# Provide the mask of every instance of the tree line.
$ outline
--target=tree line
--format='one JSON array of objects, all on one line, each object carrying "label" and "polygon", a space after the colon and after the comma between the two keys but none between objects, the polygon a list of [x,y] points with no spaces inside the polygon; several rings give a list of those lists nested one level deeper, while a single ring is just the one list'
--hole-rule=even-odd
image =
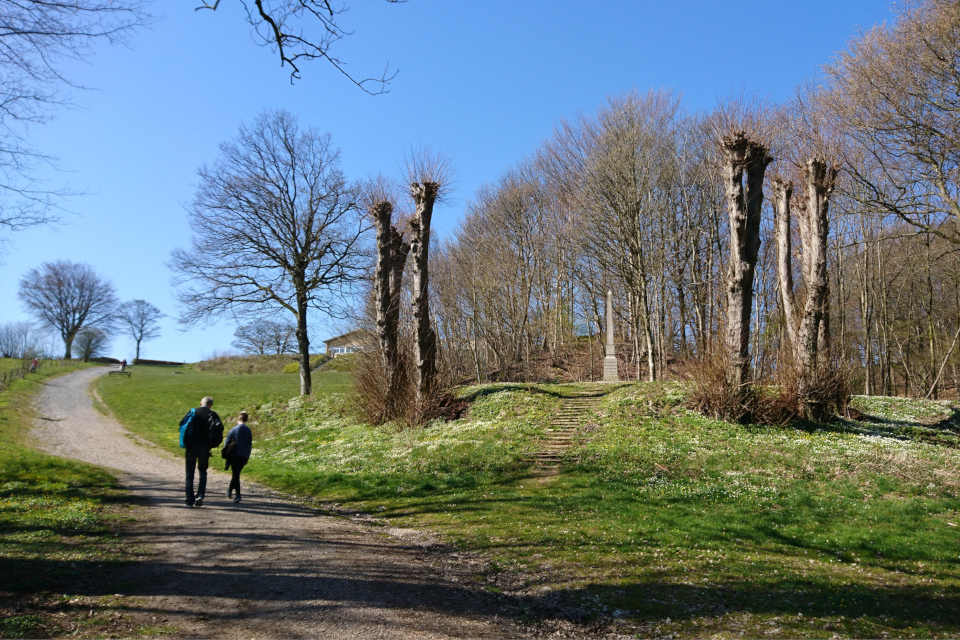
[{"label": "tree line", "polygon": [[[957,250],[960,178],[956,116],[960,91],[960,8],[953,2],[933,0],[903,7],[895,24],[864,32],[817,79],[798,88],[794,98],[782,106],[730,99],[710,113],[689,113],[671,91],[631,92],[610,98],[596,113],[558,122],[552,135],[499,179],[478,190],[456,232],[437,249],[434,270],[435,313],[445,363],[457,378],[478,381],[550,377],[598,379],[602,358],[603,296],[612,289],[622,378],[652,380],[683,376],[719,345],[735,342],[730,332],[746,336],[737,355],[759,379],[772,377],[786,362],[807,369],[819,348],[830,352],[831,362],[849,367],[853,388],[864,393],[938,396],[945,385],[958,388],[956,346],[960,332]],[[752,290],[752,302],[736,297]]]}]

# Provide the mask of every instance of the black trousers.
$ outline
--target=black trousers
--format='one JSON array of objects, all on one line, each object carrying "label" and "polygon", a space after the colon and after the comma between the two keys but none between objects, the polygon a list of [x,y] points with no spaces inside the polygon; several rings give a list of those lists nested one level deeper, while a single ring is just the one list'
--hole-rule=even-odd
[{"label": "black trousers", "polygon": [[[185,482],[186,496],[186,504],[190,505],[194,504],[196,496],[202,499],[205,497],[208,464],[210,455],[210,450],[205,447],[187,449],[185,454],[186,472]],[[199,482],[195,496],[194,492],[194,480],[195,470],[199,470]]]},{"label": "black trousers", "polygon": [[237,496],[240,496],[240,474],[243,468],[248,461],[248,458],[234,456],[230,458],[230,466],[232,471],[232,475],[228,491],[232,492],[235,491]]}]

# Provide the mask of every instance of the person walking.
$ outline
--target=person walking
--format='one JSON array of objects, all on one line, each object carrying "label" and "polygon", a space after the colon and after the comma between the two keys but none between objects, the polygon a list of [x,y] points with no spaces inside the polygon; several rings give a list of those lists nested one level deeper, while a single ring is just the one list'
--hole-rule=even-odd
[{"label": "person walking", "polygon": [[238,424],[230,430],[227,435],[222,453],[226,460],[225,469],[232,469],[232,475],[227,494],[229,499],[235,490],[236,494],[233,498],[233,502],[238,504],[241,500],[240,473],[248,461],[252,451],[252,433],[247,424],[249,415],[242,410],[238,416]]},{"label": "person walking", "polygon": [[[223,437],[223,424],[218,414],[211,409],[213,402],[212,397],[207,396],[202,399],[199,408],[191,409],[180,423],[181,429],[186,426],[192,435],[190,439],[181,443],[185,450],[186,475],[185,479],[186,499],[185,507],[201,507],[205,494],[210,449],[219,445]],[[194,494],[194,477],[197,470],[199,471],[199,482]]]}]

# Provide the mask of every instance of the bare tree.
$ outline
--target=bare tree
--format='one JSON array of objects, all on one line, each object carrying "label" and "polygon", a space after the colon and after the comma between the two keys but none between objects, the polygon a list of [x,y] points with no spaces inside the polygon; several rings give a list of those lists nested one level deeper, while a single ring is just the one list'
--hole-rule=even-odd
[{"label": "bare tree", "polygon": [[35,340],[33,335],[34,331],[30,322],[10,322],[0,325],[0,357],[7,358],[22,358],[33,349]]},{"label": "bare tree", "polygon": [[374,276],[374,306],[376,317],[376,328],[381,350],[385,395],[383,406],[386,420],[394,417],[398,403],[398,393],[400,353],[399,349],[400,305],[402,276],[411,246],[402,233],[393,222],[394,204],[396,197],[386,180],[381,177],[368,184],[366,196],[366,207],[376,229],[377,258]]},{"label": "bare tree", "polygon": [[78,355],[84,362],[88,362],[92,358],[102,356],[110,341],[108,334],[100,328],[88,328],[80,331],[77,335],[75,345],[77,349]]},{"label": "bare tree", "polygon": [[296,327],[293,323],[285,322],[279,322],[263,319],[258,319],[253,322],[238,327],[235,331],[234,335],[236,339],[231,345],[248,354],[265,355],[272,353],[278,356],[289,352],[296,336]]},{"label": "bare tree", "polygon": [[140,349],[142,341],[154,339],[160,336],[160,329],[157,321],[166,316],[157,307],[143,300],[133,300],[121,304],[117,311],[117,319],[123,330],[135,341],[136,349],[134,362],[140,359]]},{"label": "bare tree", "polygon": [[364,275],[368,260],[360,243],[366,227],[357,209],[357,189],[347,182],[339,167],[339,151],[332,146],[329,135],[312,129],[300,130],[295,116],[285,111],[263,111],[251,126],[242,126],[236,140],[220,144],[220,157],[214,165],[199,169],[200,184],[193,203],[188,207],[194,234],[190,249],[175,249],[169,266],[177,275],[182,322],[189,326],[210,321],[227,313],[262,315],[267,310],[285,309],[295,317],[300,366],[301,394],[308,395],[312,392],[308,314],[311,307],[331,316],[338,312],[337,304],[353,292],[353,287]]},{"label": "bare tree", "polygon": [[762,191],[765,169],[772,159],[767,152],[767,147],[740,129],[723,133],[720,141],[730,229],[730,253],[726,282],[727,304],[727,325],[725,341],[730,359],[729,380],[735,387],[742,388],[749,380],[749,348],[755,272],[760,245],[760,232],[763,195]]},{"label": "bare tree", "polygon": [[48,188],[34,177],[38,165],[51,162],[51,158],[29,145],[25,138],[25,125],[45,122],[51,118],[54,108],[65,103],[64,87],[76,87],[63,73],[63,62],[73,60],[86,60],[91,56],[93,44],[98,41],[119,42],[145,19],[140,0],[18,0],[0,3],[0,195],[0,241],[8,232],[57,220],[57,202],[67,191]]},{"label": "bare tree", "polygon": [[429,297],[429,264],[430,230],[434,206],[449,185],[450,173],[449,160],[441,154],[425,149],[411,154],[407,159],[407,166],[411,197],[415,206],[415,212],[409,223],[411,229],[410,252],[413,257],[413,271],[412,278],[414,301],[415,335],[414,356],[417,367],[417,405],[420,410],[426,409],[425,403],[431,398],[437,374],[437,337],[431,321]]},{"label": "bare tree", "polygon": [[59,333],[64,343],[64,357],[69,360],[72,356],[72,344],[78,333],[85,328],[104,328],[112,325],[118,303],[113,285],[95,272],[90,265],[61,260],[42,264],[39,268],[32,269],[20,280],[18,296],[24,305],[41,323],[54,329]]},{"label": "bare tree", "polygon": [[[388,64],[379,78],[359,78],[346,70],[344,62],[331,51],[338,41],[352,34],[340,25],[340,16],[347,11],[347,6],[337,6],[329,0],[238,0],[246,12],[248,22],[254,29],[258,44],[274,49],[280,58],[281,66],[287,65],[291,66],[291,82],[300,78],[300,63],[320,59],[325,60],[350,81],[369,94],[385,93],[396,72],[391,72]],[[222,0],[205,0],[197,9],[217,10]],[[390,4],[402,3],[406,0],[385,0]]]},{"label": "bare tree", "polygon": [[845,194],[875,214],[896,216],[918,229],[938,235],[954,243],[960,243],[960,132],[958,125],[960,103],[960,4],[952,0],[924,0],[902,3],[898,22],[873,28],[851,43],[850,50],[841,54],[836,63],[827,68],[833,87],[829,102],[847,141],[844,170],[849,179]]},{"label": "bare tree", "polygon": [[[829,164],[821,157],[808,159],[804,179],[805,192],[799,200],[798,213],[801,244],[802,268],[806,296],[799,319],[796,323],[798,304],[794,293],[791,242],[791,198],[794,184],[790,181],[774,180],[774,204],[776,215],[776,239],[778,251],[778,268],[781,296],[788,335],[794,351],[793,359],[800,371],[800,398],[806,398],[808,390],[817,372],[819,352],[826,347],[822,326],[825,321],[829,289],[827,272],[829,224],[828,211],[838,172],[838,166]],[[803,407],[807,418],[820,417],[810,413],[810,407]]]}]

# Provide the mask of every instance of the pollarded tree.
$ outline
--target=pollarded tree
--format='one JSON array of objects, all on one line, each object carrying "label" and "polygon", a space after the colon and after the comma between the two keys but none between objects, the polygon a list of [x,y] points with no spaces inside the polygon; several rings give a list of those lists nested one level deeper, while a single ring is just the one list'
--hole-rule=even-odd
[{"label": "pollarded tree", "polygon": [[[805,286],[805,299],[799,312],[799,321],[795,322],[800,304],[794,292],[791,241],[791,200],[794,183],[780,179],[774,180],[775,233],[778,251],[778,270],[781,296],[788,336],[793,350],[793,359],[799,370],[799,396],[805,399],[817,373],[820,351],[827,349],[825,326],[829,287],[827,273],[829,222],[828,215],[830,198],[836,183],[838,168],[821,157],[815,157],[807,160],[804,176],[804,190],[796,207],[799,220],[803,279]],[[821,417],[813,408],[804,405],[805,417],[817,419]]]},{"label": "pollarded tree", "polygon": [[220,158],[212,165],[199,169],[200,186],[188,210],[194,235],[190,248],[174,250],[170,264],[180,286],[181,321],[190,327],[230,314],[263,316],[264,311],[286,310],[295,317],[300,366],[301,395],[312,393],[308,313],[312,308],[332,316],[367,271],[368,260],[360,242],[366,229],[357,207],[358,192],[339,169],[339,151],[331,145],[330,136],[311,129],[301,130],[295,116],[285,111],[263,111],[251,126],[242,126],[236,139],[220,145]]},{"label": "pollarded tree", "polygon": [[69,360],[72,356],[72,343],[81,329],[109,327],[113,324],[118,303],[113,285],[95,272],[90,265],[61,260],[42,264],[39,268],[31,269],[20,281],[18,294],[22,303],[43,324],[56,330],[64,341],[64,357]]},{"label": "pollarded tree", "polygon": [[376,319],[376,329],[381,349],[385,396],[383,405],[386,419],[394,418],[398,406],[400,353],[399,346],[400,306],[402,276],[410,249],[410,244],[394,223],[393,219],[395,195],[389,185],[382,177],[368,185],[366,196],[366,207],[376,230],[377,259],[374,275],[374,303]]},{"label": "pollarded tree", "polygon": [[117,313],[117,319],[123,330],[135,341],[136,351],[134,362],[140,359],[140,347],[142,342],[159,337],[160,331],[157,321],[166,316],[157,307],[143,300],[133,300],[121,304]]},{"label": "pollarded tree", "polygon": [[762,191],[765,169],[772,160],[765,145],[740,129],[721,133],[720,146],[730,228],[730,252],[726,279],[727,323],[725,342],[729,359],[728,380],[736,389],[744,389],[749,382],[750,360],[749,355],[750,333],[756,265],[760,246],[760,232],[763,195]]},{"label": "pollarded tree", "polygon": [[409,223],[411,229],[410,252],[413,258],[412,275],[415,333],[414,357],[417,365],[417,405],[420,411],[428,410],[426,403],[431,400],[437,374],[437,336],[431,320],[429,297],[429,256],[431,223],[435,204],[448,186],[450,171],[449,160],[444,156],[426,149],[409,156],[407,164],[410,194],[416,209]]}]

